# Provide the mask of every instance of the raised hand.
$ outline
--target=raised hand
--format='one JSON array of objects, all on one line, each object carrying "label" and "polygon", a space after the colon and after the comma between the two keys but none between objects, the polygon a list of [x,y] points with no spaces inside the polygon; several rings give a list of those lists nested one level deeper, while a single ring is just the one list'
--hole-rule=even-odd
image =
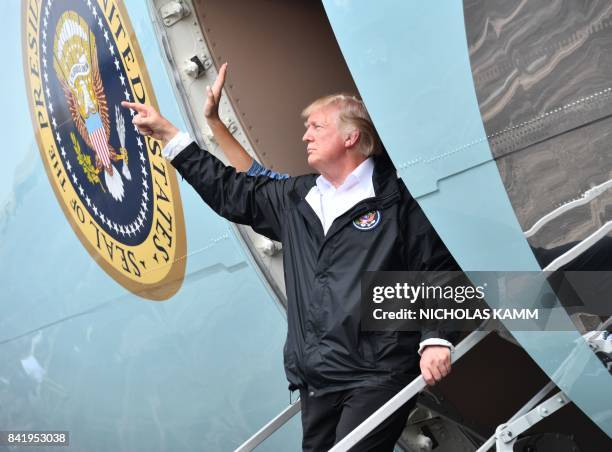
[{"label": "raised hand", "polygon": [[207,121],[218,121],[220,120],[218,111],[221,94],[225,81],[228,63],[224,63],[221,67],[218,75],[212,87],[208,86],[206,87],[207,95],[207,99],[204,108],[204,115]]},{"label": "raised hand", "polygon": [[138,113],[133,117],[132,122],[138,129],[142,135],[149,136],[162,141],[166,143],[176,135],[179,131],[174,125],[156,111],[152,106],[144,104],[122,101],[121,104],[123,107],[132,109]]}]

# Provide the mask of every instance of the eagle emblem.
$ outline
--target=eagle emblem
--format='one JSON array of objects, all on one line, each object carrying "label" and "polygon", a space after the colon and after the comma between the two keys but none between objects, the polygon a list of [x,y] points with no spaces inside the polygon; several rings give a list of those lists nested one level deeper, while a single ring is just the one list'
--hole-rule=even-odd
[{"label": "eagle emblem", "polygon": [[180,289],[184,277],[186,257],[185,230],[178,183],[172,165],[161,156],[161,143],[151,137],[143,138],[130,120],[133,111],[121,108],[120,103],[124,100],[156,105],[155,96],[138,42],[122,0],[24,0],[21,28],[24,72],[32,121],[39,152],[51,187],[70,226],[87,251],[104,272],[124,288],[141,297],[153,300],[166,300]]},{"label": "eagle emblem", "polygon": [[376,227],[380,223],[381,217],[381,212],[377,210],[373,211],[370,211],[366,213],[355,218],[353,222],[354,227],[360,230],[370,230]]},{"label": "eagle emblem", "polygon": [[[86,21],[74,11],[65,11],[57,23],[53,49],[53,66],[64,93],[71,116],[77,130],[83,141],[94,154],[94,164],[88,156],[81,155],[80,147],[73,136],[73,142],[81,164],[90,182],[101,184],[100,173],[103,173],[104,184],[114,200],[121,202],[125,193],[122,175],[130,182],[131,176],[128,165],[128,153],[125,147],[125,123],[120,109],[115,105],[115,124],[120,143],[118,152],[110,145],[111,124],[108,105],[100,72],[95,38]],[[123,162],[121,175],[112,162]]]}]

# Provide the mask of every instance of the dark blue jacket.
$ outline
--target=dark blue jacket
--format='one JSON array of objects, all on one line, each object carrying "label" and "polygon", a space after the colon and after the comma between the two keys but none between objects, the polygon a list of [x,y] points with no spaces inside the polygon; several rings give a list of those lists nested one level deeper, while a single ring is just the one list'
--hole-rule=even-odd
[{"label": "dark blue jacket", "polygon": [[[224,165],[216,158],[193,143],[171,161],[179,172],[196,190],[207,204],[220,215],[233,222],[249,225],[257,232],[273,240],[282,242],[288,309],[288,332],[284,352],[284,364],[291,389],[306,387],[317,395],[364,385],[399,387],[406,384],[420,372],[417,349],[420,341],[432,337],[448,338],[439,331],[413,332],[362,332],[360,326],[360,279],[363,271],[448,270],[457,269],[456,263],[417,204],[411,196],[386,155],[375,157],[373,183],[376,196],[361,201],[335,220],[325,236],[319,219],[305,199],[308,192],[314,186],[317,175],[308,175],[278,180],[263,176],[249,176]],[[375,213],[360,223],[358,219],[368,212]]]}]

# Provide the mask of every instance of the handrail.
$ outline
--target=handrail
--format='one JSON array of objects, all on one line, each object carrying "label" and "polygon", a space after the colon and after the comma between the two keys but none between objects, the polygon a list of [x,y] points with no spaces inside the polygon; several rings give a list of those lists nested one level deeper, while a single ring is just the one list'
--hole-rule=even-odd
[{"label": "handrail", "polygon": [[[425,387],[425,379],[420,375],[410,383],[352,431],[333,447],[329,452],[343,452],[347,451],[356,444],[419,392]],[[453,356],[455,361],[459,359],[487,335],[490,331],[475,330],[456,346]]]},{"label": "handrail", "polygon": [[[505,423],[509,423],[517,419],[530,411],[551,391],[555,388],[554,382],[550,381],[520,409]],[[496,435],[495,433],[475,452],[487,452],[495,445],[496,439]]]},{"label": "handrail", "polygon": [[260,444],[294,416],[296,414],[301,410],[301,401],[298,399],[297,401],[286,408],[240,446],[234,452],[249,452],[256,448]]},{"label": "handrail", "polygon": [[[425,387],[425,381],[421,375],[415,379],[384,405],[333,447],[329,452],[346,451],[367,435],[371,431],[403,405],[407,401],[414,396]],[[281,427],[300,411],[301,407],[300,399],[284,410],[241,445],[233,452],[250,452]],[[455,362],[459,359],[486,336],[491,331],[483,331],[484,323],[480,329],[472,332],[456,346],[452,357]]]}]

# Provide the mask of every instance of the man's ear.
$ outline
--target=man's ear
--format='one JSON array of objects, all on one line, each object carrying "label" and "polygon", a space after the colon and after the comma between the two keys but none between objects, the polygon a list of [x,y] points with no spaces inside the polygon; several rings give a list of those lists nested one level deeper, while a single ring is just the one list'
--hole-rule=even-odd
[{"label": "man's ear", "polygon": [[360,131],[357,129],[353,129],[345,135],[345,138],[344,143],[346,148],[353,148],[357,143],[359,139],[360,135]]}]

